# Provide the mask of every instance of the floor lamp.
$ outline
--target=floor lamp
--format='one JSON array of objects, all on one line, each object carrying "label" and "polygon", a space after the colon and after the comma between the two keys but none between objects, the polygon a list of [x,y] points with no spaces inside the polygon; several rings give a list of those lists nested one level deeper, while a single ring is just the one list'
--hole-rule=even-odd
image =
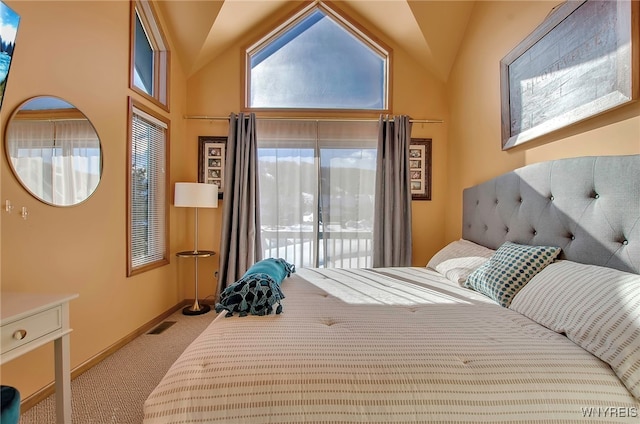
[{"label": "floor lamp", "polygon": [[209,257],[215,254],[215,252],[206,250],[198,250],[198,208],[218,208],[218,186],[213,184],[185,182],[175,183],[174,202],[174,206],[179,207],[188,207],[195,208],[195,223],[194,246],[193,251],[187,251],[176,253],[180,257],[191,257],[195,259],[195,300],[192,306],[185,307],[182,314],[189,315],[198,315],[206,313],[210,311],[210,306],[205,304],[201,305],[198,300],[198,258],[203,257]]}]

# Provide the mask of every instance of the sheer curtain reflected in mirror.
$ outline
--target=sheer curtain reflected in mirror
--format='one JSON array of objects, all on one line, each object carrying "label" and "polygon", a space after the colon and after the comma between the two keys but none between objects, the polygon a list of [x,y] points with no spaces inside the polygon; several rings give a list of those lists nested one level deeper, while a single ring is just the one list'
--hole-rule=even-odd
[{"label": "sheer curtain reflected in mirror", "polygon": [[6,151],[12,170],[24,188],[41,201],[56,206],[71,206],[85,201],[96,189],[100,180],[102,167],[101,148],[98,136],[90,121],[79,110],[69,103],[61,99],[53,97],[37,97],[24,102],[12,116],[6,129]]},{"label": "sheer curtain reflected in mirror", "polygon": [[258,151],[260,175],[260,194],[261,232],[264,257],[280,257],[299,267],[331,267],[342,268],[371,266],[372,248],[372,232],[376,160],[377,122],[324,122],[296,120],[259,120],[257,125]]}]

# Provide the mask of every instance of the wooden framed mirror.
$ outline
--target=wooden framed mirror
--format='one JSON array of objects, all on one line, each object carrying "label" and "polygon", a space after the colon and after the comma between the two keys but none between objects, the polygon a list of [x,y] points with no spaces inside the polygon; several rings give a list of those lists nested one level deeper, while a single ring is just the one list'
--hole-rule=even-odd
[{"label": "wooden framed mirror", "polygon": [[49,96],[38,96],[23,102],[14,112],[8,122],[5,135],[5,150],[8,162],[14,174],[23,187],[32,195],[44,203],[55,206],[72,206],[84,202],[93,194],[99,183],[102,172],[102,150],[97,132],[87,117],[73,105],[61,98]]}]

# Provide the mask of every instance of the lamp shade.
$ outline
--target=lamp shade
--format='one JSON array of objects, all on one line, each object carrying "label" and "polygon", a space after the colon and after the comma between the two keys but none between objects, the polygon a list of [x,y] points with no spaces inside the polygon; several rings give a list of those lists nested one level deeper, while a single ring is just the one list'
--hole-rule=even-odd
[{"label": "lamp shade", "polygon": [[179,207],[212,208],[218,208],[218,186],[213,184],[186,182],[179,182],[175,183],[174,202],[174,206]]}]

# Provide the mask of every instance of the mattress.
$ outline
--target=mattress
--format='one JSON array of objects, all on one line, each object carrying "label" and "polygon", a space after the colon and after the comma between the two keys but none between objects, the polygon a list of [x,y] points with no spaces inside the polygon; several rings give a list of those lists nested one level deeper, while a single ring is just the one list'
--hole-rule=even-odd
[{"label": "mattress", "polygon": [[638,404],[608,365],[564,337],[514,311],[499,306],[487,297],[453,283],[436,272],[425,268],[381,268],[377,269],[301,269],[283,282],[283,311],[280,315],[226,317],[223,311],[184,352],[144,403],[144,423],[403,423],[440,422],[524,422],[541,421],[638,422]]}]

